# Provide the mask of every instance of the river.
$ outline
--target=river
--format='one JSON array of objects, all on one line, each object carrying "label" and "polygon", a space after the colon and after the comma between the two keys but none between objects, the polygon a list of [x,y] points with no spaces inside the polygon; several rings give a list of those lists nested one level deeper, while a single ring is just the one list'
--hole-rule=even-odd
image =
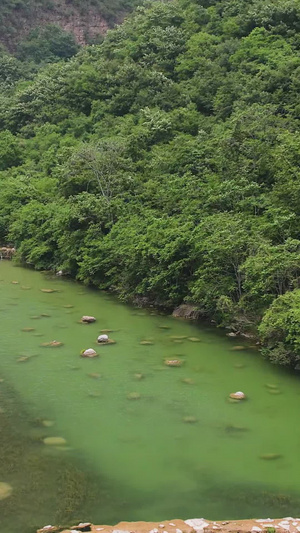
[{"label": "river", "polygon": [[[222,331],[125,305],[112,295],[84,287],[77,283],[15,266],[9,261],[0,261],[0,314],[1,320],[0,377],[0,482],[9,484],[13,490],[9,497],[0,501],[1,533],[32,533],[39,526],[56,523],[69,524],[79,519],[111,524],[123,520],[156,520],[199,517],[214,519],[291,516],[300,514],[299,457],[300,433],[299,417],[300,389],[298,376],[268,363],[249,342],[227,338]],[[105,329],[113,330],[109,335],[117,343],[105,346],[96,346],[97,336]],[[87,348],[95,348],[100,356],[91,360],[80,357],[80,351]],[[51,436],[66,439],[66,445],[52,446],[44,444],[44,439]],[[236,403],[229,402],[229,393],[242,390],[248,398]],[[80,324],[81,315],[94,315],[98,320],[93,324]],[[166,367],[165,359],[182,360],[182,367]],[[55,340],[62,342],[62,347],[45,347],[40,345]],[[54,293],[45,293],[40,289],[55,289]]]}]

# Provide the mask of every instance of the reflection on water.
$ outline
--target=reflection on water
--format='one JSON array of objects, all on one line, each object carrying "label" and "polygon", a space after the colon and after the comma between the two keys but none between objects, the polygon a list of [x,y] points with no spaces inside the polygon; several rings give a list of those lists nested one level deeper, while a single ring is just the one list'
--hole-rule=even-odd
[{"label": "reflection on water", "polygon": [[[32,532],[39,526],[52,523],[71,524],[77,520],[90,520],[100,523],[114,523],[120,520],[156,520],[202,516],[215,519],[297,515],[300,511],[300,495],[297,470],[300,439],[298,412],[300,397],[298,378],[263,361],[257,352],[239,340],[227,338],[217,331],[123,305],[113,297],[80,287],[74,283],[18,268],[7,262],[0,262],[1,339],[0,358],[0,483],[8,483],[13,489],[10,496],[0,501],[1,528],[9,533]],[[98,347],[96,337],[107,330],[117,344]],[[247,400],[230,403],[229,394],[239,390],[246,392]],[[96,349],[100,356],[94,359],[81,359],[80,352],[88,348]],[[80,324],[80,317],[87,314],[98,317],[95,324]],[[168,360],[181,362],[179,366],[166,366]],[[42,346],[54,342],[54,346]]]}]

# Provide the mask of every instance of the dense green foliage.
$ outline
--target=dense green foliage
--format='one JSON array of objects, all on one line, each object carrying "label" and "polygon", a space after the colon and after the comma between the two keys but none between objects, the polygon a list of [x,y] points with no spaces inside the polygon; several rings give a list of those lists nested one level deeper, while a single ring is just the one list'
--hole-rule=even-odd
[{"label": "dense green foliage", "polygon": [[[295,319],[300,275],[300,179],[299,93],[300,79],[300,4],[294,0],[212,0],[176,0],[171,3],[158,2],[138,10],[125,23],[109,33],[101,45],[88,47],[68,62],[59,62],[42,69],[31,82],[14,82],[0,99],[1,153],[0,240],[16,244],[19,259],[39,269],[61,269],[84,282],[116,290],[124,297],[136,297],[172,307],[186,300],[195,303],[205,316],[240,329],[258,324],[264,315],[260,331],[274,361],[294,364],[300,356],[300,333],[296,326],[291,333],[286,303]],[[11,78],[19,80],[18,64],[13,64]],[[277,330],[275,342],[269,332]]]}]

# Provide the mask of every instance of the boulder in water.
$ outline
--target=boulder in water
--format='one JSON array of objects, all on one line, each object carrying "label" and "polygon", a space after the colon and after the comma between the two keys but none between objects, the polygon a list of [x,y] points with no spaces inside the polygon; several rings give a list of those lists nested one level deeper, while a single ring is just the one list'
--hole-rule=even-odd
[{"label": "boulder in water", "polygon": [[94,349],[90,348],[82,351],[81,354],[82,357],[90,358],[97,357],[98,355],[96,351]]},{"label": "boulder in water", "polygon": [[230,398],[236,400],[241,400],[246,398],[246,396],[243,392],[239,391],[238,392],[232,393],[230,394]]},{"label": "boulder in water", "polygon": [[96,318],[92,316],[84,315],[83,317],[82,315],[81,322],[84,323],[92,323],[96,321]]},{"label": "boulder in water", "polygon": [[7,483],[3,482],[0,482],[0,500],[3,500],[7,498],[11,495],[13,490],[11,486]]},{"label": "boulder in water", "polygon": [[109,338],[107,334],[100,334],[102,335],[98,336],[97,341],[99,343],[104,343],[109,341]]}]

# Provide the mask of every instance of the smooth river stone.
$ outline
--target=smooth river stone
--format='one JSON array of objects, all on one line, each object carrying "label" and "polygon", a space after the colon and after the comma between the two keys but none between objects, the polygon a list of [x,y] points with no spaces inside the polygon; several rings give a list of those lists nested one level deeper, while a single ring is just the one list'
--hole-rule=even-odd
[{"label": "smooth river stone", "polygon": [[144,340],[140,342],[140,345],[153,345],[154,343],[152,341],[146,340]]},{"label": "smooth river stone", "polygon": [[201,340],[200,338],[196,337],[188,337],[188,340],[192,342],[200,342]]},{"label": "smooth river stone", "polygon": [[175,359],[171,359],[173,360],[167,360],[165,361],[165,365],[172,367],[178,367],[182,366],[183,362],[181,360]]},{"label": "smooth river stone", "polygon": [[44,293],[53,293],[57,291],[53,289],[39,289]]},{"label": "smooth river stone", "polygon": [[13,489],[9,484],[4,482],[0,482],[0,500],[3,500],[11,496]]},{"label": "smooth river stone", "polygon": [[31,327],[27,328],[24,328],[20,331],[27,332],[31,332],[35,331],[35,328],[29,328]]},{"label": "smooth river stone", "polygon": [[65,445],[67,442],[64,438],[60,437],[47,437],[43,439],[44,444],[54,446],[58,446]]},{"label": "smooth river stone", "polygon": [[67,309],[75,308],[74,307],[74,305],[69,304],[62,306]]}]

